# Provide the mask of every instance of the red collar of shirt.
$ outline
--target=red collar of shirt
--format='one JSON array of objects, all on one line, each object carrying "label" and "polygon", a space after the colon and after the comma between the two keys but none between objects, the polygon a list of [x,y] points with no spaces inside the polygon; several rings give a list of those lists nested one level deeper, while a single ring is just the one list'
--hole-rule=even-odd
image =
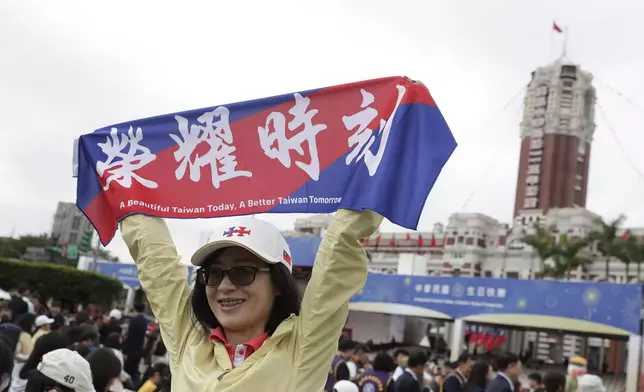
[{"label": "red collar of shirt", "polygon": [[[222,328],[218,327],[211,332],[210,339],[212,341],[224,344],[232,363],[234,364],[235,352],[237,348],[228,343]],[[253,352],[257,351],[268,338],[269,336],[268,332],[266,332],[259,336],[244,343],[243,345],[246,349],[243,358],[244,360],[248,358]]]}]

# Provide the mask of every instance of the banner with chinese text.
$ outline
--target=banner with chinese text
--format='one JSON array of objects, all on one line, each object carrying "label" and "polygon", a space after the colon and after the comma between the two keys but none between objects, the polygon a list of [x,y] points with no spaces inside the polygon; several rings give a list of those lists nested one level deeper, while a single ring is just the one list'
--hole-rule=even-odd
[{"label": "banner with chinese text", "polygon": [[610,326],[635,334],[640,334],[641,318],[642,284],[620,284],[604,282],[571,282],[544,280],[501,279],[489,278],[414,276],[369,273],[365,286],[361,292],[352,298],[350,302],[363,303],[398,304],[430,309],[454,319],[486,314],[495,316],[510,315],[517,318],[523,315],[549,316],[577,320],[582,320]]},{"label": "banner with chinese text", "polygon": [[78,178],[77,204],[96,228],[102,243],[107,244],[113,237],[119,220],[131,214],[139,213],[170,218],[204,218],[272,212],[277,213],[329,213],[339,208],[375,210],[395,223],[408,228],[416,228],[425,201],[441,170],[456,147],[454,138],[428,90],[423,84],[403,77],[390,77],[160,116],[113,125],[82,136],[75,142],[75,174]]}]

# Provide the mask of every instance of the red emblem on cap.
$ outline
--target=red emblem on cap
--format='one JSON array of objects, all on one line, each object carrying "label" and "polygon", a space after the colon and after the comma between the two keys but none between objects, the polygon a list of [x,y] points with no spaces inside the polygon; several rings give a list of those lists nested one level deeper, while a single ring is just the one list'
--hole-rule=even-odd
[{"label": "red emblem on cap", "polygon": [[239,226],[241,227],[230,227],[228,230],[224,231],[223,236],[230,237],[237,236],[242,237],[245,235],[250,235],[251,233],[252,232],[245,227]]},{"label": "red emblem on cap", "polygon": [[291,257],[284,249],[283,255],[283,259],[290,267],[291,263]]}]

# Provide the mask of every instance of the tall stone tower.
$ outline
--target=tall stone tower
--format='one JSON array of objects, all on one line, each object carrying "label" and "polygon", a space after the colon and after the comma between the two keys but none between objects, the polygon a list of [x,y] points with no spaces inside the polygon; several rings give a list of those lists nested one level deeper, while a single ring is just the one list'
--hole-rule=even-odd
[{"label": "tall stone tower", "polygon": [[586,203],[591,143],[595,128],[594,120],[596,97],[595,89],[592,85],[592,75],[563,57],[550,65],[538,68],[534,71],[525,96],[523,118],[520,124],[521,138],[521,147],[514,213],[515,217],[523,214],[544,215],[552,208],[560,208],[580,206],[585,207]]}]

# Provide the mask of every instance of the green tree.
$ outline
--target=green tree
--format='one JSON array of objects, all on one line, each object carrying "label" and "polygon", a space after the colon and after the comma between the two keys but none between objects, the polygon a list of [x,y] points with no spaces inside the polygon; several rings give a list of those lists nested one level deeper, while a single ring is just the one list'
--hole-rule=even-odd
[{"label": "green tree", "polygon": [[636,264],[637,282],[640,283],[640,278],[642,263],[644,263],[644,241],[634,236],[630,236],[622,241],[621,251],[619,256],[617,256],[625,265],[626,276],[628,277],[631,264]]},{"label": "green tree", "polygon": [[20,258],[26,251],[27,247],[46,247],[51,245],[52,241],[50,237],[46,234],[41,234],[39,235],[27,235],[16,238],[5,237],[0,239],[0,257],[13,258]]},{"label": "green tree", "polygon": [[123,288],[122,284],[116,279],[101,275],[95,272],[78,270],[74,267],[49,263],[41,263],[25,261],[13,261],[0,259],[0,287],[16,287],[20,284],[25,284],[44,298],[50,297],[66,302],[86,303],[91,300],[103,305],[110,305],[113,300],[117,299]]},{"label": "green tree", "polygon": [[571,272],[581,266],[585,266],[592,261],[579,253],[588,247],[591,242],[590,238],[569,237],[567,234],[562,234],[555,248],[555,266],[558,262],[560,266],[556,271],[558,274],[560,268],[569,280]]},{"label": "green tree", "polygon": [[555,230],[554,227],[545,227],[535,223],[534,229],[534,233],[525,235],[521,239],[522,242],[532,247],[539,259],[540,264],[538,270],[540,271],[544,271],[545,263],[548,259],[555,255],[557,250],[554,238],[555,234]]},{"label": "green tree", "polygon": [[625,219],[625,216],[621,215],[613,221],[607,222],[600,218],[597,218],[596,222],[598,229],[590,233],[589,238],[590,239],[597,242],[598,249],[605,261],[605,280],[610,280],[610,261],[612,257],[618,257],[622,255],[623,244],[618,233]]}]

